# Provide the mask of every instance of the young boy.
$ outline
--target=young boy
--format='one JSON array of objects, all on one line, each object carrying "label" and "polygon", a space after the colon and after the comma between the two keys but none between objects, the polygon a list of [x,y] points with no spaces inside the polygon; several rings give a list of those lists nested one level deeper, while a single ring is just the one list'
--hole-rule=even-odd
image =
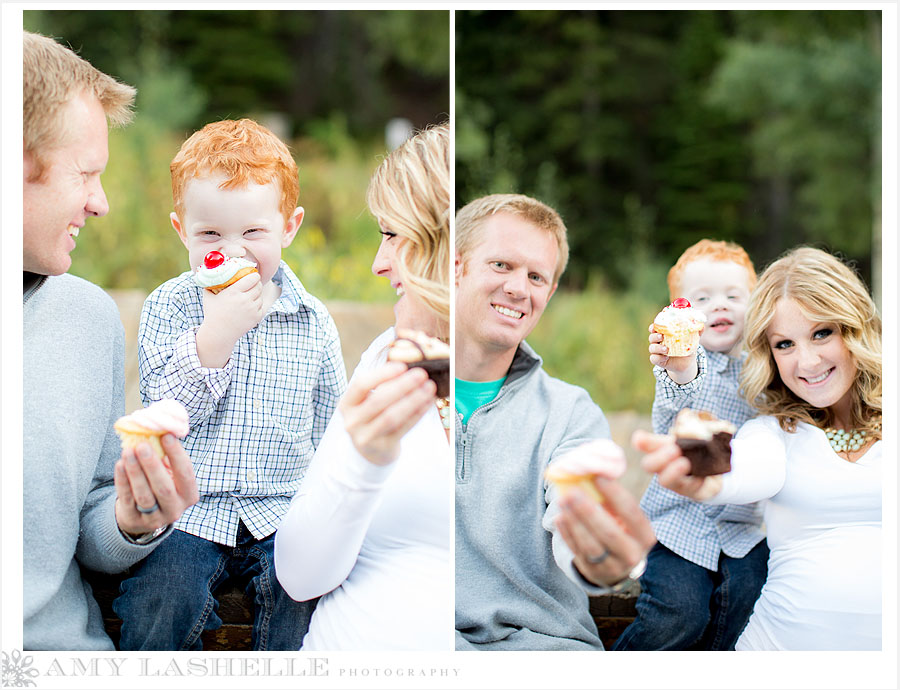
[{"label": "young boy", "polygon": [[216,294],[195,284],[190,270],[156,288],[144,304],[139,331],[140,393],[145,404],[167,397],[178,399],[189,411],[191,431],[184,443],[194,465],[201,499],[176,522],[176,530],[123,583],[113,608],[123,620],[120,649],[199,650],[201,631],[219,627],[215,590],[232,576],[242,581],[256,603],[252,638],[253,650],[297,650],[301,645],[315,602],[293,602],[276,579],[273,559],[274,533],[300,483],[346,384],[338,333],[323,303],[308,293],[281,257],[281,250],[291,244],[303,219],[303,209],[295,206],[299,191],[296,165],[285,145],[266,129],[249,119],[211,123],[186,140],[171,164],[174,206],[170,221],[188,251],[190,266],[196,270],[210,251],[254,262],[258,269]]},{"label": "young boy", "polygon": [[[647,568],[642,578],[636,620],[623,632],[613,648],[617,650],[732,649],[747,621],[767,575],[768,550],[761,527],[761,512],[754,506],[705,506],[660,487],[655,475],[640,504],[650,519],[658,540],[649,554]],[[757,277],[747,253],[736,244],[704,239],[687,249],[667,274],[671,300],[684,297],[708,318],[696,353],[686,357],[669,357],[661,335],[651,331],[649,351],[657,382],[652,418],[655,433],[667,433],[678,411],[685,407],[708,410],[740,427],[754,413],[737,388],[745,353],[741,352],[744,320],[750,294]]]}]

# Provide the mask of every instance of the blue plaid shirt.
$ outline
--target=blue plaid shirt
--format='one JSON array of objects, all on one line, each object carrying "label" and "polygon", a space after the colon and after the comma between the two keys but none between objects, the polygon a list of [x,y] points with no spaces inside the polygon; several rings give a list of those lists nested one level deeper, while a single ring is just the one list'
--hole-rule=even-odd
[{"label": "blue plaid shirt", "polygon": [[[761,529],[762,511],[758,504],[713,506],[698,503],[662,487],[655,474],[641,501],[641,507],[650,519],[659,542],[686,560],[713,571],[717,571],[720,552],[736,558],[744,557],[765,536]],[[747,353],[737,360],[723,353],[707,352],[701,345],[698,349],[699,376],[687,384],[679,385],[672,381],[665,369],[654,366],[654,375],[657,380],[652,415],[654,433],[668,433],[678,411],[685,407],[706,410],[738,426],[754,416],[755,412],[739,393],[739,377]]]},{"label": "blue plaid shirt", "polygon": [[143,307],[138,334],[140,393],[144,405],[169,396],[181,401],[189,412],[191,431],[183,443],[192,460],[200,495],[199,502],[187,509],[175,525],[180,530],[224,545],[235,546],[240,520],[258,540],[273,533],[286,512],[340,398],[347,386],[337,329],[324,304],[308,293],[284,261],[272,279],[283,291],[259,324],[239,339],[227,364],[221,368],[203,368],[198,359],[195,336],[203,318],[201,289],[192,282],[190,270],[164,283],[147,298]]}]

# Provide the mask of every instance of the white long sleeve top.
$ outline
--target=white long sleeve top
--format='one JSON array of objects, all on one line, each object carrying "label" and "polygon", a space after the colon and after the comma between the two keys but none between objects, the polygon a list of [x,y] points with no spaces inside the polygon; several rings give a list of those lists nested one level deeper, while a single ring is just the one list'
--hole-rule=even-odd
[{"label": "white long sleeve top", "polygon": [[[358,453],[345,429],[340,410],[334,413],[301,486],[276,533],[275,562],[278,579],[288,594],[299,601],[321,596],[302,646],[302,650],[453,650],[453,575],[450,556],[452,461],[446,436],[435,406],[402,439],[399,459],[385,467],[372,464]],[[387,347],[394,337],[393,328],[380,335],[362,356],[354,376],[384,362]]]},{"label": "white long sleeve top", "polygon": [[722,491],[710,503],[747,503],[766,499],[764,514],[770,551],[768,577],[747,626],[735,647],[739,650],[868,650],[881,648],[881,489],[882,442],[878,441],[853,464],[834,453],[821,429],[800,422],[795,433],[784,432],[774,417],[762,417],[746,422],[732,442],[732,472],[724,475]]}]

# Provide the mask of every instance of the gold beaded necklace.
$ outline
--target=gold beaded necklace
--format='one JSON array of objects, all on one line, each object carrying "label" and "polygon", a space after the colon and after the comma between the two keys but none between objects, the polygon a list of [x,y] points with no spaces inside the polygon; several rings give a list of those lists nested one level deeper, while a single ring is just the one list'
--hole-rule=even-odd
[{"label": "gold beaded necklace", "polygon": [[[866,430],[844,430],[829,426],[823,430],[830,445],[836,453],[847,452],[855,452],[864,446],[867,442],[867,436],[868,434]],[[879,421],[878,428],[880,431],[881,425]]]},{"label": "gold beaded necklace", "polygon": [[439,411],[441,422],[445,430],[449,431],[451,423],[451,418],[452,410],[449,399],[445,398],[437,398],[436,405]]}]

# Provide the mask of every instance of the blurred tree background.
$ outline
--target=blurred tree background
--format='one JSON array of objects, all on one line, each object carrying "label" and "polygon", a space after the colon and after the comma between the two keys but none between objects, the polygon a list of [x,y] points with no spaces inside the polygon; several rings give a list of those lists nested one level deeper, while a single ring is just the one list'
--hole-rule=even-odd
[{"label": "blurred tree background", "polygon": [[385,281],[375,281],[368,270],[380,240],[377,225],[365,207],[365,192],[370,176],[388,150],[384,139],[387,122],[402,117],[417,128],[449,119],[449,11],[123,10],[26,10],[24,28],[57,38],[100,69],[138,88],[135,122],[110,134],[110,163],[102,179],[111,205],[110,215],[89,222],[73,255],[73,272],[108,288],[136,288],[147,292],[188,268],[186,253],[167,219],[172,207],[168,165],[185,138],[210,121],[251,117],[268,126],[287,142],[300,168],[300,201],[307,214],[297,238],[283,256],[308,288],[320,298],[393,300],[395,296]]},{"label": "blurred tree background", "polygon": [[530,341],[541,352],[551,373],[584,384],[603,408],[649,410],[654,388],[646,351],[647,324],[667,301],[666,272],[684,249],[704,237],[735,241],[745,247],[759,270],[784,251],[803,242],[832,251],[852,262],[880,297],[881,15],[879,11],[474,11],[456,11],[456,205],[488,193],[522,191],[559,209],[570,232],[571,259],[560,289]]}]

